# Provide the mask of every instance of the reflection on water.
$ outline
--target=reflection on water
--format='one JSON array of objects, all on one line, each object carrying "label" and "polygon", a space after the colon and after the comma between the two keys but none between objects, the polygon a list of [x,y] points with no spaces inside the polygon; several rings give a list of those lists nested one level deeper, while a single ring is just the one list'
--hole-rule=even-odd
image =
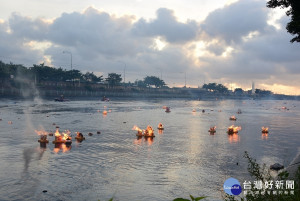
[{"label": "reflection on water", "polygon": [[234,134],[228,134],[228,139],[229,143],[236,143],[240,141],[240,136],[236,133],[232,133]]},{"label": "reflection on water", "polygon": [[64,153],[70,151],[72,147],[71,145],[68,145],[64,143],[55,143],[55,145],[53,151],[55,153],[59,153],[61,151]]},{"label": "reflection on water", "polygon": [[[1,111],[0,116],[1,137],[0,146],[0,177],[2,185],[0,189],[1,200],[109,200],[112,196],[117,200],[155,200],[159,201],[172,200],[177,197],[186,197],[190,194],[200,196],[210,196],[210,200],[221,200],[220,191],[225,180],[230,176],[242,181],[248,178],[246,161],[242,158],[245,150],[260,163],[274,164],[276,162],[286,165],[293,159],[300,142],[299,130],[300,112],[300,104],[296,101],[265,101],[244,100],[208,101],[161,100],[145,101],[113,101],[104,103],[99,101],[73,101],[60,103],[49,101],[36,103],[20,101],[16,103],[8,100],[0,102]],[[34,131],[41,128],[49,133],[55,133],[56,125],[62,130],[70,129],[71,133],[81,132],[86,138],[83,142],[73,141],[72,145],[47,143],[37,145],[37,136]],[[149,125],[158,125],[161,121],[165,130],[154,129],[155,138],[136,137],[136,131],[131,129],[135,125],[145,128]],[[244,129],[240,132],[228,135],[226,130],[233,124],[228,118],[233,114],[237,115],[236,123]],[[272,132],[270,135],[261,133],[261,125],[269,127]],[[218,129],[214,135],[209,135],[208,130],[215,125]],[[173,109],[171,113],[167,113],[161,108],[165,105]],[[49,142],[53,141],[56,136],[48,136]],[[103,107],[108,113],[103,116]],[[102,131],[89,137],[88,133],[96,133]],[[239,109],[244,112],[236,114]],[[282,109],[283,105],[289,109]],[[14,124],[7,124],[10,120]],[[42,192],[47,189],[47,193]]]},{"label": "reflection on water", "polygon": [[153,144],[154,138],[152,137],[146,137],[138,136],[133,142],[134,145],[141,145],[146,144],[150,146]]},{"label": "reflection on water", "polygon": [[268,140],[268,133],[262,133],[261,138],[263,140]]}]

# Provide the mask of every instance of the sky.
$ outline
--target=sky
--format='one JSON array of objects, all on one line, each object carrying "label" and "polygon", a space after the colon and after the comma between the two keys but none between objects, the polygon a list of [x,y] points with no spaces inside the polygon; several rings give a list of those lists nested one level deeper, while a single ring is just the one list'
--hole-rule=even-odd
[{"label": "sky", "polygon": [[300,95],[300,43],[289,43],[293,36],[286,32],[285,26],[289,21],[284,9],[271,9],[266,7],[266,0],[97,0],[16,0],[12,1],[0,0],[0,60],[7,63],[23,64],[28,67],[41,63],[56,68],[71,69],[71,54],[72,56],[72,68],[85,72],[92,72],[105,78],[110,73],[119,73],[126,82],[140,80],[147,76],[156,76],[162,79],[171,87],[175,86],[200,87],[205,83],[220,83],[231,89],[240,87],[246,90],[250,89],[253,81],[257,88],[290,95]]}]

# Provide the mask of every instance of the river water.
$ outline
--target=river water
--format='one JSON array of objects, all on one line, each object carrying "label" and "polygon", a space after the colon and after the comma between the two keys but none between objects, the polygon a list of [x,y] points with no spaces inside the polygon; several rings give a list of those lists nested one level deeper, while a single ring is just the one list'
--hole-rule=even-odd
[{"label": "river water", "polygon": [[[242,182],[250,177],[247,171],[247,161],[243,156],[245,150],[260,163],[264,163],[268,166],[276,162],[286,165],[296,156],[300,142],[300,105],[298,101],[269,100],[226,100],[204,101],[169,100],[113,100],[109,102],[103,102],[94,100],[84,101],[56,102],[37,99],[33,101],[2,100],[0,102],[0,165],[0,200],[108,200],[112,197],[116,200],[146,201],[150,200],[163,201],[181,197],[188,198],[190,194],[196,196],[209,196],[208,200],[221,200],[224,181],[231,176]],[[40,137],[33,131],[43,129],[49,132],[54,132],[57,125],[61,131],[69,129],[74,137],[77,131],[82,132],[87,139],[80,143],[74,140],[70,147],[65,146],[57,147],[51,142],[55,137],[48,136],[50,143],[45,147],[41,147],[37,141]],[[143,129],[150,125],[154,128],[156,137],[152,139],[137,139],[132,128],[135,124]],[[228,127],[233,125],[242,127],[238,134],[230,135],[226,133]],[[261,126],[268,126],[270,131],[268,135],[262,135]],[[213,135],[208,134],[208,129],[212,126],[217,126],[217,132]],[[156,128],[159,123],[163,123],[165,130],[159,134]],[[168,106],[172,109],[170,113],[166,113],[162,106]],[[236,115],[237,121],[228,120],[231,115]],[[235,114],[240,108],[243,114]],[[101,114],[104,110],[108,111],[107,115]],[[94,136],[87,136],[90,131]],[[101,130],[101,134],[96,133]]]}]

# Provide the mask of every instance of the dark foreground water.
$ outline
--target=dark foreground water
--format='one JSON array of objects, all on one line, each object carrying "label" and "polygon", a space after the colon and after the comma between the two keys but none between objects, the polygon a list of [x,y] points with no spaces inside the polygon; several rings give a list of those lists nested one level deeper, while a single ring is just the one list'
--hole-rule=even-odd
[{"label": "dark foreground water", "polygon": [[[225,180],[230,177],[238,179],[241,183],[248,178],[247,163],[243,156],[245,150],[260,163],[272,164],[278,162],[287,165],[296,155],[300,141],[300,104],[296,101],[225,100],[221,101],[189,101],[177,100],[135,101],[114,100],[110,102],[92,101],[74,101],[59,103],[51,101],[23,101],[1,100],[0,105],[0,168],[0,200],[107,200],[112,197],[116,200],[129,201],[147,201],[152,200],[159,201],[172,200],[178,197],[189,197],[189,193],[195,196],[209,196],[208,200],[221,200],[222,188]],[[34,130],[43,128],[49,132],[54,132],[56,125],[60,126],[60,131],[69,129],[74,137],[76,131],[82,132],[87,139],[80,144],[74,140],[70,148],[65,146],[55,148],[52,143],[53,137],[47,137],[50,141],[46,148],[41,148]],[[143,129],[149,124],[156,128],[159,122],[164,124],[165,130],[161,135],[155,128],[155,139],[137,139],[132,128],[135,124]],[[243,127],[237,135],[230,135],[226,133],[228,127],[233,124]],[[217,126],[217,131],[215,135],[209,135],[208,130],[210,126]],[[261,126],[267,126],[270,130],[269,135],[262,135]],[[166,105],[171,107],[171,113],[167,113],[161,108]],[[233,122],[228,119],[232,115],[236,115],[237,121]],[[105,116],[101,115],[104,109],[110,112]],[[235,114],[238,109],[242,109],[242,114]],[[88,136],[88,132],[92,132],[94,136]]]}]

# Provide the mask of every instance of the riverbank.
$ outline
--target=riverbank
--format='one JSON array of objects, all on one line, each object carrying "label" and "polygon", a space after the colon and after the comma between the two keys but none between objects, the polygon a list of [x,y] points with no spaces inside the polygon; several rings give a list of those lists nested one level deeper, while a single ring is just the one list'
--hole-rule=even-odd
[{"label": "riverbank", "polygon": [[298,152],[296,156],[291,162],[288,166],[288,167],[285,168],[286,171],[289,172],[289,178],[296,178],[296,174],[300,165],[300,146],[298,149]]},{"label": "riverbank", "polygon": [[39,97],[45,99],[51,99],[59,97],[62,95],[66,98],[71,99],[95,99],[102,98],[103,96],[112,98],[137,99],[172,99],[176,98],[183,99],[208,100],[235,99],[264,99],[287,100],[300,100],[300,96],[291,96],[274,94],[266,96],[259,95],[255,94],[253,95],[245,94],[239,95],[232,93],[222,93],[210,92],[205,90],[201,88],[165,88],[161,89],[153,88],[134,88],[130,87],[126,88],[93,88],[87,89],[82,87],[70,86],[62,86],[58,88],[48,87],[44,87],[32,85],[29,87],[18,87],[20,88],[4,87],[2,86],[0,89],[0,98],[27,99],[31,99],[35,97]]}]

